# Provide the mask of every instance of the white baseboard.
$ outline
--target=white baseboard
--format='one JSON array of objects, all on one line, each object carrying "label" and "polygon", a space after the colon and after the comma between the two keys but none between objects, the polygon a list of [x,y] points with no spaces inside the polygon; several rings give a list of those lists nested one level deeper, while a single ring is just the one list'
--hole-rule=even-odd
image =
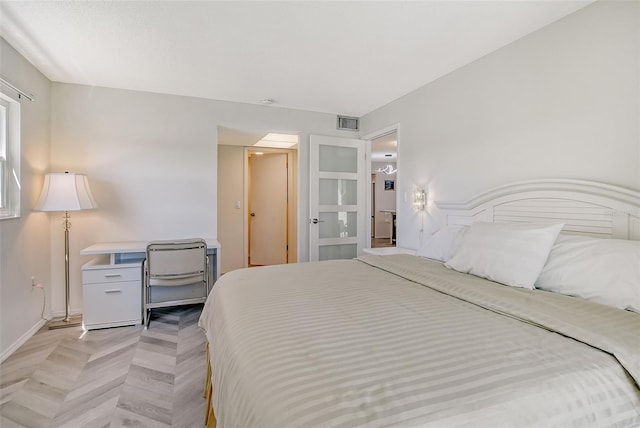
[{"label": "white baseboard", "polygon": [[47,319],[41,319],[31,328],[17,340],[6,349],[0,356],[0,362],[2,362],[8,358],[11,355],[21,346],[47,323]]},{"label": "white baseboard", "polygon": [[[60,311],[54,311],[50,312],[50,314],[48,318],[48,320],[59,318],[64,318],[66,314],[66,313],[65,309]],[[82,315],[82,310],[80,309],[76,309],[78,310],[70,310],[69,316],[74,317],[72,316],[77,316]]]}]

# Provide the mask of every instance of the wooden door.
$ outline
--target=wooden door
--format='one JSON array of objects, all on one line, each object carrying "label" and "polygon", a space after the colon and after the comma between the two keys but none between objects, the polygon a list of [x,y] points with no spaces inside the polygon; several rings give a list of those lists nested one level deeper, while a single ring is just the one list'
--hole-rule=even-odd
[{"label": "wooden door", "polygon": [[270,265],[287,263],[287,196],[288,192],[287,153],[265,153],[261,155],[252,154],[249,160],[249,174],[250,178],[249,195],[249,265]]}]

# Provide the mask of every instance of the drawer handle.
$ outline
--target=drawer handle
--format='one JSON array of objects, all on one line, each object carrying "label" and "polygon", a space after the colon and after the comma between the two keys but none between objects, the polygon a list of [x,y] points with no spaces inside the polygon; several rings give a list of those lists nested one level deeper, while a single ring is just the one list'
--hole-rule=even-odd
[{"label": "drawer handle", "polygon": [[110,290],[105,290],[104,293],[120,293],[121,291],[121,289],[108,289]]},{"label": "drawer handle", "polygon": [[115,278],[120,277],[123,275],[121,274],[105,274],[104,277],[107,278]]}]

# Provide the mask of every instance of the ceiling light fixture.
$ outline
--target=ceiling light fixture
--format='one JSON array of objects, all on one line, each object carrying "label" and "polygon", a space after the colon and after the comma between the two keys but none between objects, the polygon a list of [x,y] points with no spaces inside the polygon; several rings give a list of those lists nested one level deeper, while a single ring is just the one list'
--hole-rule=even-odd
[{"label": "ceiling light fixture", "polygon": [[393,174],[397,172],[397,169],[392,166],[394,165],[389,164],[384,167],[381,167],[376,170],[376,172],[379,172],[387,174]]},{"label": "ceiling light fixture", "polygon": [[298,144],[299,142],[299,136],[295,134],[269,133],[260,140],[253,145],[257,147],[282,148],[289,148]]}]

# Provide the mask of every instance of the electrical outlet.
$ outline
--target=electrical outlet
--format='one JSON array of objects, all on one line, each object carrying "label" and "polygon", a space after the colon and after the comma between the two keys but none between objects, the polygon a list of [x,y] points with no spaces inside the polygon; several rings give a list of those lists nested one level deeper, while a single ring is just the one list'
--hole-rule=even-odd
[{"label": "electrical outlet", "polygon": [[43,290],[44,292],[44,288],[43,284],[37,283],[34,276],[32,276],[31,279],[31,283],[32,289],[35,288],[39,288]]}]

